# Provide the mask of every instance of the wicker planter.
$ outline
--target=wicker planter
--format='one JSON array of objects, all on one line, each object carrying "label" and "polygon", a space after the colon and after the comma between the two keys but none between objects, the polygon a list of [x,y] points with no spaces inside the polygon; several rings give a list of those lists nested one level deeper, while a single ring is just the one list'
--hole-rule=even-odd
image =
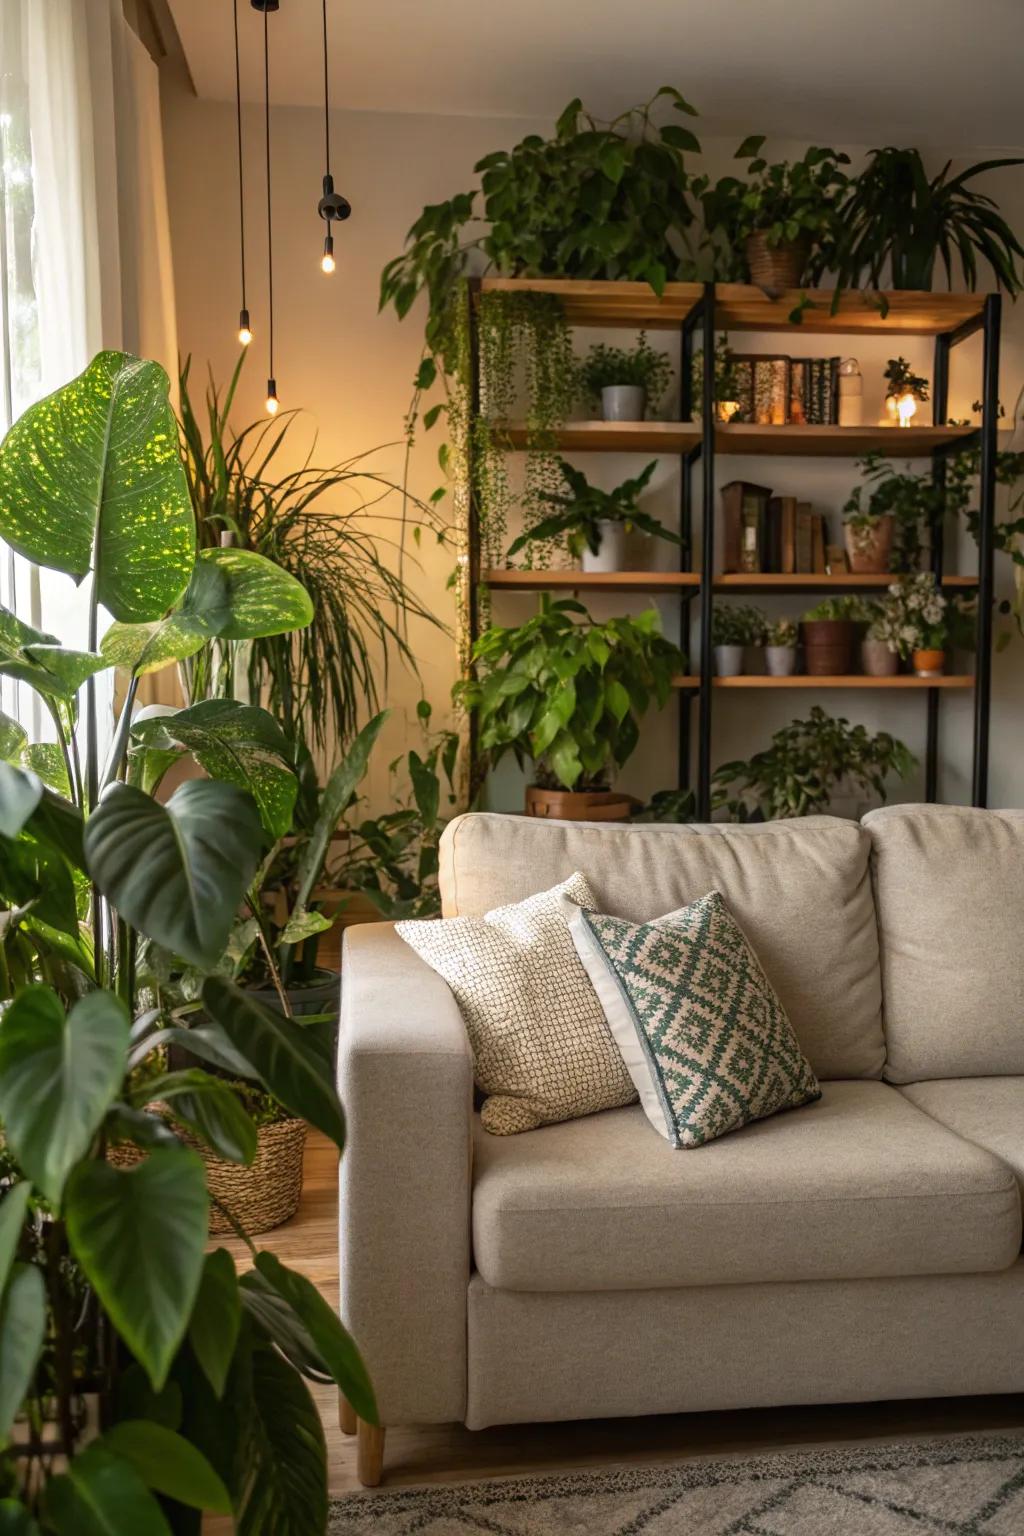
[{"label": "wicker planter", "polygon": [[766,233],[758,232],[748,237],[745,248],[752,283],[766,290],[781,290],[799,287],[808,258],[808,246],[802,242],[769,246]]}]

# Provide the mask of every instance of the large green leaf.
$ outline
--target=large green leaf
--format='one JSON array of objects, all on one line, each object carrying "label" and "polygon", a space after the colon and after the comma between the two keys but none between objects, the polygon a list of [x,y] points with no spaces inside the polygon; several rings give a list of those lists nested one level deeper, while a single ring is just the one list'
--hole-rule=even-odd
[{"label": "large green leaf", "polygon": [[160,1391],[187,1327],[202,1273],[209,1205],[203,1161],[187,1148],[154,1150],[139,1166],[124,1172],[94,1159],[79,1164],[67,1185],[66,1216],[72,1250],[124,1341],[147,1372],[154,1387]]},{"label": "large green leaf", "polygon": [[81,998],[66,1017],[56,992],[37,984],[21,991],[0,1020],[0,1115],[11,1152],[26,1175],[55,1205],[60,1203],[69,1169],[84,1155],[119,1087],[124,1070],[130,1026],[123,1004],[110,992],[96,991]]},{"label": "large green leaf", "polygon": [[46,1291],[41,1271],[33,1265],[21,1264],[15,1266],[0,1306],[0,1444],[6,1440],[32,1381],[42,1348],[46,1326]]},{"label": "large green leaf", "polygon": [[272,1252],[264,1250],[257,1255],[255,1263],[258,1272],[287,1304],[302,1324],[327,1367],[331,1376],[360,1417],[372,1424],[378,1423],[375,1395],[368,1374],[357,1347],[337,1315],[308,1278],[284,1266]]},{"label": "large green leaf", "polygon": [[164,807],[133,786],[117,783],[108,788],[86,826],[85,849],[89,872],[122,917],[148,937],[200,967],[214,966],[225,948],[236,912],[258,863],[263,833],[254,800],[232,785],[196,779],[182,784]]},{"label": "large green leaf", "polygon": [[171,1530],[157,1500],[131,1464],[98,1444],[92,1444],[73,1458],[67,1472],[51,1478],[46,1487],[44,1503],[47,1530],[53,1530],[60,1536],[149,1536],[171,1536]]},{"label": "large green leaf", "polygon": [[236,1536],[315,1536],[327,1527],[326,1453],[322,1421],[304,1381],[269,1344],[257,1344],[253,1351],[249,1434],[243,1451],[250,1478],[245,1501],[237,1519]]},{"label": "large green leaf", "polygon": [[194,517],[178,447],[177,427],[168,399],[168,377],[158,364],[110,351],[100,353],[80,376],[27,410],[0,445],[0,538],[36,564],[70,573],[77,581],[94,571],[97,597],[115,619],[131,622],[160,618],[186,587],[195,559]]},{"label": "large green leaf", "polygon": [[268,559],[254,551],[231,547],[202,550],[199,560],[212,564],[225,579],[226,587],[223,607],[206,609],[214,632],[220,639],[241,640],[265,637],[303,628],[313,621],[313,604],[304,587],[291,575]]},{"label": "large green leaf", "polygon": [[142,674],[158,670],[171,662],[186,659],[217,635],[214,626],[227,601],[227,579],[216,566],[200,558],[195,565],[186,591],[170,612],[154,622],[133,624],[114,623],[108,629],[101,642],[101,650],[108,662]]},{"label": "large green leaf", "polygon": [[133,1097],[135,1105],[165,1101],[169,1106],[171,1118],[181,1122],[223,1158],[247,1165],[252,1163],[257,1151],[257,1136],[254,1124],[231,1085],[199,1068],[193,1068],[168,1073],[148,1080]]},{"label": "large green leaf", "polygon": [[60,748],[55,742],[26,744],[21,753],[21,765],[38,776],[45,785],[66,801],[70,801],[72,792],[66,763]]},{"label": "large green leaf", "polygon": [[15,1258],[31,1194],[31,1184],[26,1180],[22,1180],[7,1189],[0,1198],[0,1295],[2,1293]]},{"label": "large green leaf", "polygon": [[11,763],[17,762],[26,746],[27,740],[27,733],[18,721],[0,710],[0,761]]},{"label": "large green leaf", "polygon": [[297,871],[297,888],[293,908],[299,910],[306,908],[315,885],[320,876],[331,838],[367,768],[371,751],[390,711],[385,710],[377,714],[359,733],[345,757],[333,770],[323,791],[315,824],[302,852]]},{"label": "large green leaf", "polygon": [[75,883],[65,858],[43,841],[34,836],[33,820],[31,819],[18,838],[13,840],[0,835],[0,891],[6,899],[3,904],[31,909],[25,922],[39,920],[78,939],[79,924]]},{"label": "large green leaf", "polygon": [[238,1282],[242,1306],[294,1368],[310,1380],[322,1384],[330,1384],[333,1379],[326,1363],[304,1325],[286,1301],[256,1269],[245,1271]]},{"label": "large green leaf", "polygon": [[174,713],[146,719],[133,726],[132,737],[148,749],[164,751],[178,744],[190,751],[211,778],[235,784],[252,795],[259,807],[264,825],[272,840],[284,836],[290,828],[299,784],[288,763],[289,744],[278,722],[267,710],[233,700],[210,699]]},{"label": "large green leaf", "polygon": [[58,645],[34,644],[26,647],[23,657],[0,657],[0,673],[26,683],[45,696],[71,703],[87,678],[110,666],[105,658],[98,654],[67,649]]},{"label": "large green leaf", "polygon": [[40,1528],[28,1511],[21,1503],[13,1499],[2,1499],[0,1503],[0,1536],[41,1536]]},{"label": "large green leaf", "polygon": [[201,1282],[188,1327],[188,1339],[195,1356],[218,1398],[223,1396],[241,1325],[241,1305],[238,1280],[234,1259],[226,1249],[219,1248],[206,1255]]},{"label": "large green leaf", "polygon": [[223,1482],[200,1451],[179,1434],[153,1421],[136,1419],[119,1422],[104,1433],[97,1444],[133,1466],[148,1488],[190,1507],[219,1514],[231,1514],[231,1501]]},{"label": "large green leaf", "polygon": [[42,797],[43,784],[35,774],[19,768],[5,761],[0,761],[0,835],[14,839],[29,819]]},{"label": "large green leaf", "polygon": [[301,1027],[220,976],[212,975],[205,980],[201,996],[206,1010],[257,1071],[266,1089],[296,1116],[300,1116],[332,1139],[341,1150],[345,1142],[345,1119],[328,1067]]}]

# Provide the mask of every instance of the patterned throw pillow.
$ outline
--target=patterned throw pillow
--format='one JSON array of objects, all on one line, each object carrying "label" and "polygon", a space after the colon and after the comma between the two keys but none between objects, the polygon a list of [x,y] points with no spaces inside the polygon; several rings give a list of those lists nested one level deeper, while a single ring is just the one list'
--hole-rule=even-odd
[{"label": "patterned throw pillow", "polygon": [[569,928],[652,1124],[677,1148],[693,1148],[753,1121],[819,1099],[820,1088],[781,1004],[720,893],[714,891],[692,904],[652,923],[639,924],[582,910],[572,916]]},{"label": "patterned throw pillow", "polygon": [[555,888],[480,916],[396,923],[396,931],[448,983],[460,1007],[474,1054],[476,1081],[488,1098],[481,1113],[485,1130],[505,1136],[635,1101],[637,1094],[569,933],[567,917],[576,907],[594,905],[586,878],[578,872]]}]

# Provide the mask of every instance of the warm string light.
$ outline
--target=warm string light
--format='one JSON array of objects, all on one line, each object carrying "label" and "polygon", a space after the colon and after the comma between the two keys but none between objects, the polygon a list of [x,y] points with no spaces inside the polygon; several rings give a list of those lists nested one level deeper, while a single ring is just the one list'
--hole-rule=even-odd
[{"label": "warm string light", "polygon": [[279,408],[279,401],[277,396],[276,381],[273,377],[268,379],[267,387],[266,410],[272,416],[276,414]]}]

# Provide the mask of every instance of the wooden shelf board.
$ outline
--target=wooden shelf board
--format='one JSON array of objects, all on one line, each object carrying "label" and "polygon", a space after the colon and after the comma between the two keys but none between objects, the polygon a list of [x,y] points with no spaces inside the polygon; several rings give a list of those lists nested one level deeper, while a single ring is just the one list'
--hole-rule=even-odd
[{"label": "wooden shelf board", "polygon": [[569,570],[517,570],[491,569],[484,574],[483,581],[493,589],[528,591],[557,590],[643,592],[658,592],[700,588],[700,577],[698,573],[635,571],[598,573]]},{"label": "wooden shelf board", "polygon": [[[756,574],[730,573],[717,576],[713,585],[716,592],[744,591],[760,593],[814,591],[865,591],[884,590],[897,578],[891,574],[782,574],[773,572]],[[942,578],[942,585],[949,588],[972,589],[979,584],[976,576],[947,575]]]},{"label": "wooden shelf board", "polygon": [[[798,330],[805,333],[862,334],[904,334],[933,335],[953,329],[982,315],[985,295],[979,293],[957,294],[888,291],[880,296],[871,291],[850,291],[841,297],[836,315],[831,314],[832,290],[794,289],[771,295],[755,285],[719,284],[716,290],[716,324],[719,328],[741,331],[798,331],[787,319],[805,292],[814,307],[804,310]],[[883,319],[877,301],[881,297],[888,301],[888,311]]]},{"label": "wooden shelf board", "polygon": [[767,688],[826,689],[871,688],[919,690],[933,688],[960,690],[973,688],[974,678],[970,675],[947,675],[932,679],[921,678],[911,675],[900,675],[889,677],[874,677],[862,675],[812,676],[801,674],[787,677],[743,675],[738,677],[715,677],[713,687],[727,689],[762,689]]},{"label": "wooden shelf board", "polygon": [[874,450],[898,459],[925,457],[938,447],[954,444],[971,436],[975,428],[916,426],[905,428],[876,425],[852,427],[801,425],[770,426],[744,423],[717,426],[715,440],[716,454],[749,454],[835,457],[840,456],[858,457]]},{"label": "wooden shelf board", "polygon": [[[558,448],[567,451],[682,453],[698,445],[701,439],[700,424],[663,421],[630,422],[582,421],[568,423],[554,434]],[[503,435],[509,447],[524,448],[527,443],[527,429],[522,423],[510,423]]]},{"label": "wooden shelf board", "polygon": [[520,291],[526,290],[555,294],[562,302],[568,323],[581,326],[611,326],[634,328],[677,328],[703,296],[703,289],[700,283],[668,283],[660,299],[647,282],[484,277],[480,285],[483,292]]}]

